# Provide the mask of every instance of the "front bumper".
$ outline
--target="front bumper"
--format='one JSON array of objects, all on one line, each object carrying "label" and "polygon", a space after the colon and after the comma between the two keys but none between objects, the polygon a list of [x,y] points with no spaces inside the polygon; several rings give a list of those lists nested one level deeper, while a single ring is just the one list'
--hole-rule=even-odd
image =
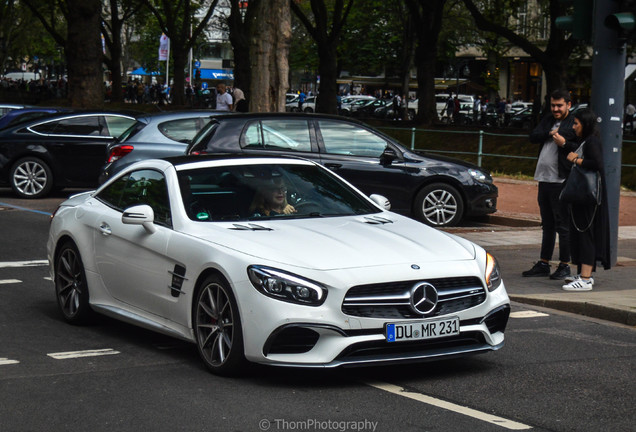
[{"label": "front bumper", "polygon": [[495,213],[497,209],[498,188],[493,184],[477,184],[469,189],[467,215],[472,217],[479,216]]},{"label": "front bumper", "polygon": [[[329,368],[341,366],[357,366],[433,360],[498,350],[503,346],[505,329],[510,311],[509,299],[503,283],[495,291],[489,292],[481,303],[462,310],[429,318],[377,317],[354,316],[343,313],[342,307],[346,292],[331,288],[324,304],[319,307],[311,307],[285,303],[264,296],[250,286],[235,287],[235,291],[243,294],[239,300],[243,325],[245,357],[250,361],[265,364],[295,367],[312,367]],[[452,316],[459,318],[460,330],[458,336],[423,339],[412,342],[387,342],[385,332],[386,323],[424,321],[430,319],[441,319]],[[371,275],[370,279],[378,281],[378,275]]]},{"label": "front bumper", "polygon": [[[311,367],[330,368],[342,366],[355,367],[387,364],[432,361],[497,350],[504,346],[503,333],[505,329],[510,311],[509,304],[496,309],[478,322],[461,321],[461,332],[458,336],[411,342],[390,343],[385,340],[383,329],[371,331],[362,330],[346,331],[335,327],[306,324],[291,324],[278,329],[271,335],[264,347],[264,355],[278,365],[292,367]],[[316,348],[316,353],[324,348],[319,346],[332,343],[339,338],[347,345],[332,361],[325,363],[292,362],[294,355],[299,360],[303,350],[308,354]]]}]

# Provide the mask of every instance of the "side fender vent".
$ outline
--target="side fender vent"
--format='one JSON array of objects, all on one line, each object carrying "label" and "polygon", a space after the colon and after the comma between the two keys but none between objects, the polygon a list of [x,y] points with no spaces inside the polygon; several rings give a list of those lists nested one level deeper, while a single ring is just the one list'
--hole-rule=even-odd
[{"label": "side fender vent", "polygon": [[182,266],[177,264],[173,271],[168,271],[172,276],[171,283],[169,287],[171,291],[171,295],[174,297],[179,297],[180,294],[184,294],[185,293],[181,290],[184,280],[188,280],[185,278],[186,268]]}]

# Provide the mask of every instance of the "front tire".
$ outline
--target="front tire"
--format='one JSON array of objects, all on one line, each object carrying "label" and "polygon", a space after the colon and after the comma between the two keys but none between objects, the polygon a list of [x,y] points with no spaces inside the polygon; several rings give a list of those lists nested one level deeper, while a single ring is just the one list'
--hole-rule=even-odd
[{"label": "front tire", "polygon": [[73,242],[69,241],[62,245],[56,258],[55,265],[55,288],[57,301],[59,309],[66,321],[72,324],[82,324],[88,322],[93,313],[89,303],[89,293],[83,264],[81,257],[77,248]]},{"label": "front tire", "polygon": [[234,375],[245,363],[242,328],[237,303],[232,291],[226,282],[215,274],[206,278],[196,296],[195,301],[193,319],[193,324],[198,351],[206,367],[213,373],[219,375]]},{"label": "front tire", "polygon": [[17,161],[10,170],[10,183],[13,190],[16,194],[23,198],[40,198],[49,194],[53,186],[53,177],[52,172],[48,165],[40,159],[33,157],[26,157]]},{"label": "front tire", "polygon": [[463,215],[464,209],[464,204],[462,196],[456,188],[444,183],[433,183],[423,188],[417,195],[415,199],[414,208],[415,217],[428,225],[435,227],[448,227],[457,225],[460,221]]}]

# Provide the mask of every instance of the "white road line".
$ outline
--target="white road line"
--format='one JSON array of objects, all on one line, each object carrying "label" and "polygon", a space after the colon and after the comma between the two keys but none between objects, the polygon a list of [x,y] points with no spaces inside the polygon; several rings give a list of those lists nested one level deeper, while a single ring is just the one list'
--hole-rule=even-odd
[{"label": "white road line", "polygon": [[530,310],[525,310],[523,311],[513,312],[510,314],[510,318],[529,318],[542,317],[546,317],[550,315],[544,313]]},{"label": "white road line", "polygon": [[29,261],[22,261],[4,262],[0,262],[0,268],[26,267],[39,266],[44,266],[48,265],[48,260],[33,260]]},{"label": "white road line", "polygon": [[48,281],[52,281],[53,279],[49,276],[45,277],[43,279]]},{"label": "white road line", "polygon": [[532,429],[532,427],[524,424],[482,412],[466,407],[429,396],[423,394],[407,391],[401,387],[392,384],[379,382],[368,382],[367,385],[401,396],[405,397],[434,406],[445,409],[483,421],[503,427],[512,430],[525,430]]},{"label": "white road line", "polygon": [[51,353],[47,354],[47,356],[60,360],[76,358],[88,357],[119,354],[121,353],[112,349],[99,349],[97,350],[93,350],[75,351],[69,352]]},{"label": "white road line", "polygon": [[17,360],[13,360],[6,358],[0,358],[0,365],[5,365],[16,364],[21,363]]},{"label": "white road line", "polygon": [[22,282],[21,280],[13,279],[8,279],[4,280],[0,280],[0,285],[3,284],[21,283]]}]

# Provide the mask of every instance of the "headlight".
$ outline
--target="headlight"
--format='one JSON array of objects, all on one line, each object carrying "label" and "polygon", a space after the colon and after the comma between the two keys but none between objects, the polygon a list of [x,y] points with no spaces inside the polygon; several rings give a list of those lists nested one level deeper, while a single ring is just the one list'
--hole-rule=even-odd
[{"label": "headlight", "polygon": [[475,169],[469,169],[468,171],[471,176],[477,181],[483,183],[491,184],[492,182],[492,177],[489,175],[479,170]]},{"label": "headlight", "polygon": [[498,263],[495,257],[488,253],[487,252],[486,261],[486,266],[485,277],[487,288],[491,292],[495,290],[501,285],[502,281],[501,275]]},{"label": "headlight", "polygon": [[258,291],[267,296],[283,301],[312,306],[318,306],[324,303],[327,295],[327,290],[319,284],[296,275],[272,268],[257,266],[250,266],[248,269],[248,275],[251,282]]}]

